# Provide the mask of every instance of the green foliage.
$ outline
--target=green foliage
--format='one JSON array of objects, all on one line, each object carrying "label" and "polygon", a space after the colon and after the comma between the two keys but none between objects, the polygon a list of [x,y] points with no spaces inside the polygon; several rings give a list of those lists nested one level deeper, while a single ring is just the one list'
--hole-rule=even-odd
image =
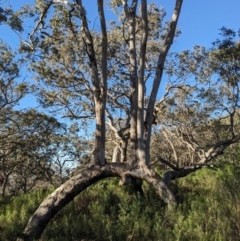
[{"label": "green foliage", "polygon": [[[159,199],[154,190],[145,183],[143,184],[144,196],[134,193],[130,186],[122,187],[118,186],[118,179],[104,180],[91,187],[86,190],[76,198],[60,212],[54,218],[47,227],[43,235],[42,240],[54,241],[77,240],[128,240],[137,241],[150,240],[154,241],[161,240],[167,241],[176,240],[203,240],[240,240],[240,205],[239,201],[240,195],[239,187],[240,181],[240,168],[232,165],[228,165],[216,171],[204,169],[174,183],[172,187],[177,194],[179,205],[175,210],[167,209]],[[8,201],[5,199],[1,199],[0,223],[0,227],[2,234],[0,240],[14,240],[17,234],[21,231],[31,214],[48,192],[44,191],[38,191],[30,194],[22,195]]]},{"label": "green foliage", "polygon": [[30,193],[22,195],[17,196],[13,198],[7,197],[9,198],[0,198],[0,233],[1,233],[0,237],[0,241],[10,241],[15,240],[17,235],[19,235],[24,227],[30,216],[35,210],[36,208],[45,197],[49,193],[54,190],[50,189],[48,191],[44,190],[40,190]]},{"label": "green foliage", "polygon": [[185,179],[180,180],[181,185],[178,191],[180,194],[185,193],[184,197],[178,211],[182,210],[181,213],[177,214],[178,220],[182,218],[181,222],[176,222],[174,228],[177,236],[175,240],[239,240],[239,221],[240,216],[239,193],[238,189],[239,181],[239,167],[229,165],[224,168],[220,169],[216,172],[205,169],[198,173],[193,174]]},{"label": "green foliage", "polygon": [[65,134],[65,128],[55,118],[48,116],[33,109],[25,111],[18,111],[10,110],[6,111],[3,107],[0,111],[2,115],[0,119],[0,158],[1,162],[0,171],[3,178],[0,184],[6,184],[1,186],[1,196],[17,193],[21,191],[25,192],[31,189],[36,185],[38,181],[46,181],[49,177],[52,169],[50,165],[52,161],[51,159],[55,152],[54,144],[55,146],[58,138]]},{"label": "green foliage", "polygon": [[[0,7],[0,24],[4,23],[8,25],[12,28],[10,29],[21,32],[23,31],[22,23],[22,19],[21,21],[19,14],[15,13],[10,7],[6,7],[4,8]],[[3,4],[1,1],[0,4]]]}]

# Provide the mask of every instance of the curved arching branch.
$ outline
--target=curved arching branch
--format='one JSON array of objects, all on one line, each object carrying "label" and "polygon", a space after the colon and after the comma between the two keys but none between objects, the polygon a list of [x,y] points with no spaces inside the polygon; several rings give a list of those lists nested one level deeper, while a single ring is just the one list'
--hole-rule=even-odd
[{"label": "curved arching branch", "polygon": [[85,189],[100,180],[110,177],[118,177],[123,178],[127,176],[131,176],[137,178],[147,181],[150,184],[154,186],[161,197],[165,202],[169,204],[173,204],[176,202],[173,194],[166,184],[162,180],[154,171],[150,177],[149,172],[145,172],[140,169],[134,169],[130,164],[126,163],[110,163],[103,166],[95,165],[82,169],[67,181],[63,184],[47,197],[45,199],[38,208],[29,220],[21,236],[16,241],[27,241],[39,239],[50,220],[54,217],[54,215],[64,207],[71,201],[80,193]]}]

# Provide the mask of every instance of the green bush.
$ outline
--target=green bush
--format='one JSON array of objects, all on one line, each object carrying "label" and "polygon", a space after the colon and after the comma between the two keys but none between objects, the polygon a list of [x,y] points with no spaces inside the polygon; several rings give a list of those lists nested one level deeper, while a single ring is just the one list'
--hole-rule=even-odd
[{"label": "green bush", "polygon": [[32,192],[33,193],[24,194],[14,197],[9,197],[0,199],[0,241],[11,241],[15,240],[17,236],[23,229],[29,218],[34,212],[43,199],[53,190],[51,189],[47,191],[45,190],[40,190]]}]

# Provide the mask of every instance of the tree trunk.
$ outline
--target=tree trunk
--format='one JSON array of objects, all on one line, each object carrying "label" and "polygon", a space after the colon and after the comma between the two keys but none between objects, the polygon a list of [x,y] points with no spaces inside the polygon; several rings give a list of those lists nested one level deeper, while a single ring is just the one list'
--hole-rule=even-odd
[{"label": "tree trunk", "polygon": [[1,194],[3,198],[5,195],[6,189],[8,181],[8,177],[3,177],[2,190]]},{"label": "tree trunk", "polygon": [[142,26],[143,24],[141,42],[139,61],[138,83],[138,94],[137,101],[138,105],[137,120],[137,125],[138,155],[138,163],[139,167],[143,167],[147,164],[146,155],[146,143],[144,139],[144,130],[145,132],[144,123],[144,107],[145,87],[144,74],[146,55],[146,51],[148,36],[148,25],[147,8],[147,4],[146,0],[142,0],[141,12],[142,16]]},{"label": "tree trunk", "polygon": [[126,162],[127,160],[127,150],[128,140],[127,138],[123,138],[125,139],[121,140],[121,147],[120,151],[121,155],[120,161],[122,162]]},{"label": "tree trunk", "polygon": [[119,161],[120,150],[118,145],[114,147],[113,152],[112,158],[112,162],[117,162],[118,159]]},{"label": "tree trunk", "polygon": [[8,184],[8,180],[11,173],[11,171],[6,171],[6,161],[4,158],[2,161],[2,179],[3,177],[2,181],[3,179],[2,184],[2,189],[1,194],[3,198],[5,195],[6,189]]},{"label": "tree trunk", "polygon": [[129,37],[127,41],[128,42],[129,50],[129,62],[130,64],[129,69],[130,75],[131,93],[130,97],[131,109],[131,119],[130,124],[131,122],[130,131],[130,147],[131,163],[137,164],[137,106],[138,90],[137,85],[138,81],[137,70],[136,47],[136,13],[138,0],[133,0],[131,6],[132,7],[128,6],[127,1],[123,1],[124,11],[128,25]]},{"label": "tree trunk", "polygon": [[88,26],[88,22],[86,16],[86,12],[82,4],[82,0],[75,1],[79,8],[79,18],[80,16],[82,26],[81,27],[84,34],[84,38],[83,39],[85,44],[86,50],[89,60],[89,66],[91,70],[91,76],[93,87],[93,91],[95,107],[96,123],[95,143],[94,156],[94,164],[99,165],[105,165],[105,114],[106,104],[107,84],[106,86],[107,80],[107,35],[105,19],[103,8],[103,0],[98,0],[98,10],[100,18],[101,23],[102,35],[102,51],[101,80],[99,74],[95,51],[94,47],[93,38],[90,31]]}]

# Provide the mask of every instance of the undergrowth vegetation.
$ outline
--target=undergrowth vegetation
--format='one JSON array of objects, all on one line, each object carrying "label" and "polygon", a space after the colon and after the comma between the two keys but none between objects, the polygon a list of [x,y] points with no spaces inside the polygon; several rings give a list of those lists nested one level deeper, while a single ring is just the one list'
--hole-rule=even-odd
[{"label": "undergrowth vegetation", "polygon": [[[168,209],[161,201],[153,189],[144,182],[143,187],[144,195],[134,192],[132,188],[128,186],[118,186],[118,179],[105,180],[93,185],[76,198],[52,219],[45,231],[41,240],[48,241],[111,241],[144,241],[149,240],[153,241],[190,240],[199,241],[224,240],[233,241],[240,240],[240,168],[232,165],[228,165],[220,168],[216,171],[206,168],[185,178],[177,180],[177,183],[173,183],[172,189],[177,193],[178,205],[175,209]],[[17,234],[21,232],[29,218],[39,204],[50,191],[40,190],[10,198],[0,199],[0,241],[12,241],[16,239]]]}]

